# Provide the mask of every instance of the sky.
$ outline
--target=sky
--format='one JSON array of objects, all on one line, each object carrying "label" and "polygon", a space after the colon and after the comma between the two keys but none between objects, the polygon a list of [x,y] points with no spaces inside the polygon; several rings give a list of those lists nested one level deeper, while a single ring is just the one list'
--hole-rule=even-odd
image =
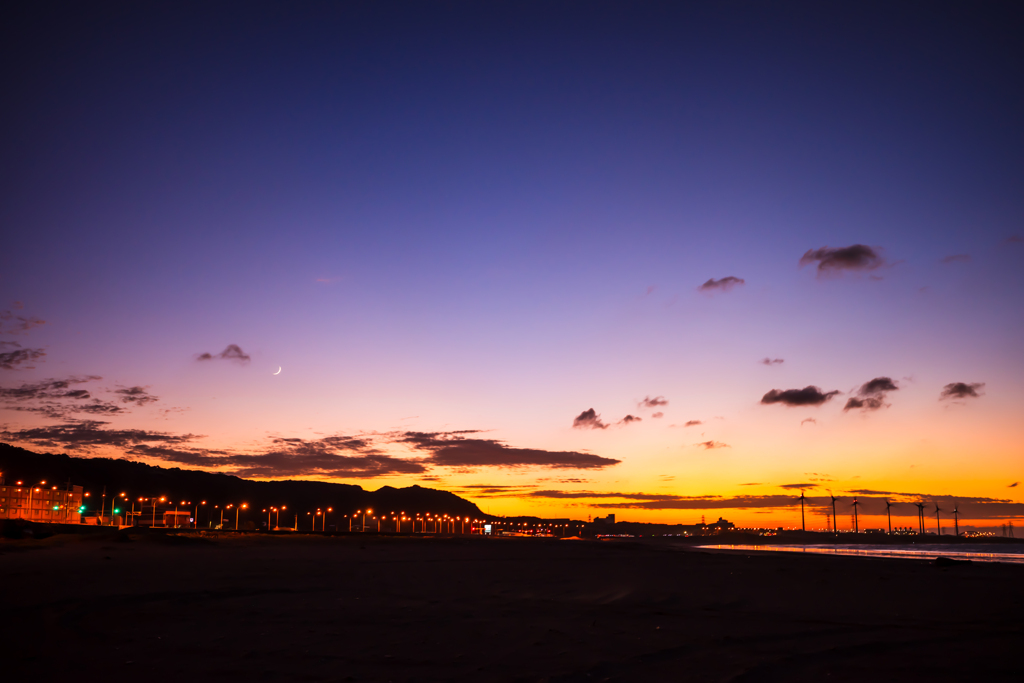
[{"label": "sky", "polygon": [[940,506],[943,527],[954,506],[967,528],[1024,520],[1024,334],[1024,46],[1020,3],[535,2],[14,4],[3,8],[0,125],[0,441],[40,451],[123,458],[265,479],[300,478],[354,483],[369,489],[417,484],[454,491],[493,514],[690,523],[724,517],[742,526],[799,526],[799,492],[808,496],[807,528],[825,528],[836,495],[838,528],[847,528],[857,497],[862,528],[886,526],[884,500],[892,501],[893,526],[917,526],[915,501]]}]

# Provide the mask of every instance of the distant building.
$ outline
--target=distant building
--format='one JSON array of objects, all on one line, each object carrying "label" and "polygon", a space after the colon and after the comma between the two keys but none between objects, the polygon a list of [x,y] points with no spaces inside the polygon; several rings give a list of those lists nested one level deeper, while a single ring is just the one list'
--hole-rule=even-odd
[{"label": "distant building", "polygon": [[76,524],[81,522],[80,509],[83,504],[83,487],[79,486],[61,489],[56,486],[18,486],[0,485],[0,519],[24,519],[28,521],[51,523],[69,523]]},{"label": "distant building", "polygon": [[616,522],[616,518],[615,514],[609,514],[605,517],[596,517],[593,519],[593,523],[598,524],[607,524],[614,525]]},{"label": "distant building", "polygon": [[706,525],[706,528],[711,531],[723,531],[735,529],[735,525],[721,517],[716,522]]}]

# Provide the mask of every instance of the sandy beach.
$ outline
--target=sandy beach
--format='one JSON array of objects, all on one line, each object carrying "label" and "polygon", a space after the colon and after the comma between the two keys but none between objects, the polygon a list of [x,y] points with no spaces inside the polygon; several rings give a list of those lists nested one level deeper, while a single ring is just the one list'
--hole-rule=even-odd
[{"label": "sandy beach", "polygon": [[168,681],[648,681],[900,680],[904,681],[1019,680],[1024,671],[1019,646],[1024,640],[1024,567],[974,564],[942,567],[926,561],[705,552],[659,543],[457,538],[196,537],[152,535],[56,537],[34,541],[5,541],[0,547],[5,665],[17,681],[59,670],[73,679]]}]

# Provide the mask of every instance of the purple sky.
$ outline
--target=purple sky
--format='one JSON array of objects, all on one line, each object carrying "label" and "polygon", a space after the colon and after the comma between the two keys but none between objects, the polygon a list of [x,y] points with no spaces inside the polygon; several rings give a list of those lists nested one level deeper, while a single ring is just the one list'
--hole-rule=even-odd
[{"label": "purple sky", "polygon": [[[643,3],[216,3],[4,7],[0,249],[2,439],[25,446],[240,471],[242,456],[271,464],[248,474],[357,479],[365,486],[423,483],[470,494],[472,486],[514,487],[487,503],[496,511],[580,515],[607,499],[528,497],[530,491],[718,496],[779,495],[818,472],[821,486],[1015,502],[1022,471],[1024,232],[1024,59],[1022,11],[1017,3]],[[808,388],[840,392],[818,406],[761,403],[767,392]],[[88,399],[59,395],[40,383],[87,377]],[[669,508],[622,510],[639,518],[692,520],[694,512]],[[573,428],[573,419],[591,408],[600,428]],[[231,344],[249,357],[199,359]],[[861,392],[875,378],[891,378],[894,390]],[[153,446],[173,437],[180,451],[157,456]],[[975,390],[939,399],[945,386],[958,383]],[[410,433],[447,434],[432,441],[410,440]],[[155,402],[117,391],[142,387]],[[642,399],[659,396],[668,404],[644,409]],[[133,428],[152,439],[110,436]],[[322,441],[341,434],[369,445]]]}]

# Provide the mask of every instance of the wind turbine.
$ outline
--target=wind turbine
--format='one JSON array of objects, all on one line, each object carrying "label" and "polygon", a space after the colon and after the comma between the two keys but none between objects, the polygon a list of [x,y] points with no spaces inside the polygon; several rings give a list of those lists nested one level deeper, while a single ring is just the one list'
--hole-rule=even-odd
[{"label": "wind turbine", "polygon": [[837,534],[836,519],[836,514],[835,505],[837,498],[833,495],[831,491],[828,491],[831,499],[832,509],[833,517],[832,515],[833,527],[833,534]]},{"label": "wind turbine", "polygon": [[914,504],[918,507],[919,534],[922,535],[924,534],[924,513],[923,511],[926,504],[919,502]]},{"label": "wind turbine", "polygon": [[854,527],[855,533],[859,533],[859,528],[858,511],[859,501],[855,498],[852,503],[854,510]]},{"label": "wind turbine", "polygon": [[940,509],[937,503],[935,505],[935,513],[937,525],[937,533],[941,536],[940,512]]},{"label": "wind turbine", "polygon": [[890,512],[891,505],[890,501],[886,500],[885,502],[887,514],[888,522],[888,531],[890,536],[892,534],[891,519],[891,510]]},{"label": "wind turbine", "polygon": [[805,520],[804,507],[805,500],[805,496],[802,490],[799,498],[801,506],[802,531],[806,532]]},{"label": "wind turbine", "polygon": [[958,526],[958,506],[955,505],[953,511],[955,526],[955,534],[958,538],[959,535]]}]

